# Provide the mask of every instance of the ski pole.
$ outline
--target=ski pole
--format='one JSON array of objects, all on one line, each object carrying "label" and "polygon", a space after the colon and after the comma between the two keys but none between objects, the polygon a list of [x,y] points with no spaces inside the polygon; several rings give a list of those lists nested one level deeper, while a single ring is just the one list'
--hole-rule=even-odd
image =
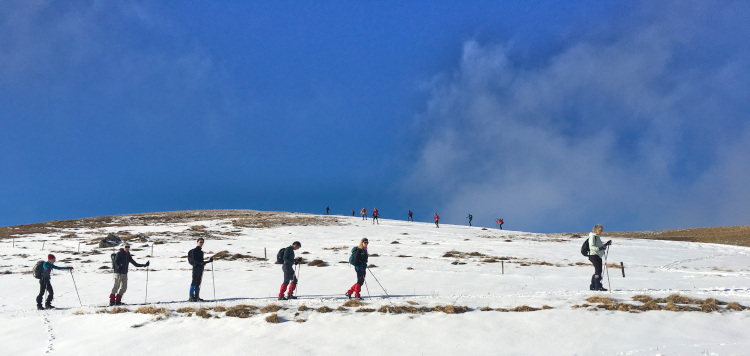
[{"label": "ski pole", "polygon": [[215,286],[214,269],[214,265],[212,260],[212,276],[213,292],[215,303],[217,304],[216,296],[215,291]]},{"label": "ski pole", "polygon": [[146,291],[145,295],[144,304],[147,303],[148,286],[148,276],[149,268],[147,265],[147,274],[146,287]]},{"label": "ski pole", "polygon": [[611,285],[610,281],[609,272],[608,274],[609,269],[606,262],[607,260],[609,248],[609,246],[608,244],[605,254],[605,261],[604,266],[606,270],[608,281],[609,292],[611,295]]},{"label": "ski pole", "polygon": [[365,284],[368,294],[368,298],[371,299],[371,294],[370,296],[369,288],[366,282],[366,278],[364,281],[364,285]]},{"label": "ski pole", "polygon": [[76,292],[77,293],[80,305],[82,306],[82,304],[79,293],[78,292],[76,284],[72,273],[72,269],[68,270],[70,271],[71,277],[73,281]]},{"label": "ski pole", "polygon": [[381,287],[383,289],[389,300],[390,302],[390,297],[386,289],[380,283],[376,276],[374,276],[374,275],[369,267],[367,268],[370,273],[376,280],[376,281]]}]

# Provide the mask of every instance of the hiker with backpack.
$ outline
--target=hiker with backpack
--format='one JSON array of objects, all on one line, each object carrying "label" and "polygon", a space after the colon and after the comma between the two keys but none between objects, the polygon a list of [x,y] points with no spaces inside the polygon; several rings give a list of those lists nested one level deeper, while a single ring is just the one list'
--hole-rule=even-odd
[{"label": "hiker with backpack", "polygon": [[357,281],[345,294],[348,298],[352,298],[352,293],[354,293],[354,298],[361,299],[360,293],[361,291],[361,286],[364,284],[368,265],[368,254],[367,249],[369,242],[368,238],[363,238],[358,246],[352,248],[349,263],[355,267],[357,277]]},{"label": "hiker with backpack", "polygon": [[588,257],[595,269],[595,272],[591,279],[590,290],[603,291],[607,291],[607,289],[603,288],[602,281],[602,257],[604,257],[607,247],[611,245],[611,240],[607,241],[606,243],[602,244],[600,236],[603,231],[603,225],[597,224],[589,234],[588,243]]},{"label": "hiker with backpack", "polygon": [[367,220],[367,210],[366,208],[362,208],[360,213],[361,213],[363,220]]},{"label": "hiker with backpack", "polygon": [[191,302],[203,302],[204,300],[200,298],[200,288],[202,280],[202,277],[205,265],[214,261],[212,256],[208,261],[204,261],[204,254],[202,250],[205,241],[203,237],[197,240],[197,246],[188,252],[188,261],[192,266],[192,277],[189,300]]},{"label": "hiker with backpack", "polygon": [[[284,274],[284,279],[282,283],[278,297],[279,300],[296,299],[298,298],[292,294],[295,289],[298,281],[294,272],[293,265],[299,264],[299,260],[295,258],[294,251],[300,248],[302,244],[298,241],[294,241],[293,244],[279,251],[277,255],[277,262],[281,259],[282,266],[282,270]],[[287,297],[283,296],[289,285]]]},{"label": "hiker with backpack", "polygon": [[469,220],[469,226],[472,226],[472,222],[473,216],[470,214],[469,213],[467,217]]},{"label": "hiker with backpack", "polygon": [[407,221],[411,221],[411,222],[415,221],[413,219],[413,213],[410,209],[408,212],[408,214]]},{"label": "hiker with backpack", "polygon": [[502,218],[498,218],[497,221],[498,226],[501,231],[503,229],[502,226],[504,223],[503,219]]},{"label": "hiker with backpack", "polygon": [[[34,276],[39,279],[40,289],[39,293],[36,299],[37,309],[39,310],[50,309],[54,309],[55,307],[51,305],[54,296],[54,292],[51,283],[51,269],[66,270],[72,270],[74,267],[58,267],[54,265],[56,259],[53,254],[49,254],[47,261],[38,261],[34,267]],[[44,307],[41,305],[45,291],[47,292],[46,302]]]},{"label": "hiker with backpack", "polygon": [[435,213],[434,216],[435,224],[438,229],[439,227],[439,217],[437,213]]},{"label": "hiker with backpack", "polygon": [[373,219],[372,223],[375,224],[377,222],[378,226],[379,224],[379,212],[377,208],[374,208],[373,213]]},{"label": "hiker with backpack", "polygon": [[109,297],[110,301],[109,306],[118,305],[122,305],[121,299],[127,288],[127,284],[128,280],[127,276],[129,263],[131,263],[137,267],[147,267],[151,264],[149,260],[144,264],[140,264],[134,261],[130,252],[130,245],[125,243],[125,246],[118,251],[113,257],[114,279],[114,284]]}]

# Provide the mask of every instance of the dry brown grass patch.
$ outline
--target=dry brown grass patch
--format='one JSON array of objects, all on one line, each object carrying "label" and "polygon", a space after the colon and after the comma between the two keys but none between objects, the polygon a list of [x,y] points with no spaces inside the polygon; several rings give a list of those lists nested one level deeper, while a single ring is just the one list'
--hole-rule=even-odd
[{"label": "dry brown grass patch", "polygon": [[746,307],[736,302],[731,302],[727,304],[726,309],[729,310],[741,311],[747,309]]},{"label": "dry brown grass patch", "polygon": [[212,309],[216,312],[226,312],[227,308],[225,306],[219,305]]},{"label": "dry brown grass patch", "polygon": [[591,303],[595,303],[610,304],[614,302],[608,297],[593,296],[588,298],[585,300]]},{"label": "dry brown grass patch", "polygon": [[305,311],[309,309],[311,309],[306,306],[307,305],[302,304],[304,305],[302,305],[298,307],[298,311]]},{"label": "dry brown grass patch", "polygon": [[282,309],[281,307],[275,304],[270,304],[266,306],[260,309],[260,310],[262,313],[266,313],[270,312],[274,313]]},{"label": "dry brown grass patch", "polygon": [[344,307],[358,307],[366,305],[367,304],[358,299],[350,299],[343,304]]},{"label": "dry brown grass patch", "polygon": [[148,314],[155,315],[162,315],[167,316],[171,315],[171,312],[167,309],[163,307],[161,308],[157,308],[153,306],[142,306],[134,311],[134,313]]},{"label": "dry brown grass patch", "polygon": [[177,313],[195,313],[196,311],[196,309],[191,307],[184,307],[176,310]]},{"label": "dry brown grass patch", "polygon": [[645,303],[649,301],[653,300],[653,298],[649,296],[645,295],[636,295],[631,298],[635,301],[638,301],[642,303]]},{"label": "dry brown grass patch", "polygon": [[374,312],[377,310],[370,308],[359,308],[361,309],[357,309],[356,312],[365,312],[369,313]]},{"label": "dry brown grass patch", "polygon": [[704,300],[701,306],[701,310],[706,313],[710,312],[717,311],[721,312],[721,308],[718,306],[718,302],[717,300],[712,298],[707,298],[709,299]]},{"label": "dry brown grass patch", "polygon": [[308,266],[323,267],[328,266],[328,263],[325,262],[317,259],[312,261],[307,264]]},{"label": "dry brown grass patch", "polygon": [[328,313],[334,310],[332,310],[332,309],[327,306],[323,306],[316,309],[315,310],[320,313]]},{"label": "dry brown grass patch", "polygon": [[112,314],[116,314],[125,313],[129,312],[129,309],[122,307],[115,307],[111,309],[109,313]]},{"label": "dry brown grass patch", "polygon": [[205,307],[201,307],[195,314],[203,318],[210,318],[213,316],[208,312],[209,308]]},{"label": "dry brown grass patch", "polygon": [[275,313],[269,315],[264,319],[269,323],[280,323],[280,320],[277,314]]},{"label": "dry brown grass patch", "polygon": [[257,307],[250,305],[238,305],[228,308],[227,309],[225,315],[230,317],[247,318],[253,315],[257,309]]},{"label": "dry brown grass patch", "polygon": [[509,310],[512,312],[529,312],[541,310],[538,308],[530,307],[526,305],[521,305],[523,306],[518,306]]}]

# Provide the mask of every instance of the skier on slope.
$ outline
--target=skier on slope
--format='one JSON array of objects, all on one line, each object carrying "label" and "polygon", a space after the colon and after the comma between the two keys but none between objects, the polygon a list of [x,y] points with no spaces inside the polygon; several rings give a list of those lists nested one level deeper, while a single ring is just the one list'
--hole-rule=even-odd
[{"label": "skier on slope", "polygon": [[435,224],[438,229],[439,227],[439,217],[437,213],[435,213],[434,216]]},{"label": "skier on slope", "polygon": [[361,299],[360,293],[361,291],[361,286],[365,283],[366,272],[368,265],[368,254],[367,249],[369,242],[368,238],[363,238],[358,246],[357,246],[352,249],[352,254],[350,257],[350,263],[354,265],[357,277],[357,282],[344,294],[351,299],[353,292],[354,294],[354,298]]},{"label": "skier on slope", "polygon": [[407,221],[411,221],[411,222],[415,221],[413,219],[413,213],[410,209],[408,212],[408,216]]},{"label": "skier on slope", "polygon": [[360,212],[362,216],[363,220],[367,220],[367,210],[366,208],[362,208],[361,212]]},{"label": "skier on slope", "polygon": [[150,265],[149,260],[144,264],[140,264],[134,261],[130,252],[130,245],[125,243],[125,246],[119,250],[115,257],[114,264],[114,272],[115,278],[113,287],[109,297],[110,301],[110,306],[122,304],[121,300],[124,293],[126,292],[127,288],[128,277],[127,276],[129,263],[131,263],[137,267],[146,267]]},{"label": "skier on slope", "polygon": [[469,213],[467,217],[469,221],[469,226],[472,226],[472,222],[473,216],[470,214]]},{"label": "skier on slope", "polygon": [[373,222],[371,223],[375,224],[377,222],[378,225],[379,223],[379,212],[377,208],[374,208],[373,213]]},{"label": "skier on slope", "polygon": [[212,256],[208,261],[204,261],[204,254],[202,250],[205,241],[202,237],[197,240],[197,246],[188,252],[188,261],[192,266],[192,279],[190,289],[190,293],[189,302],[203,302],[204,300],[200,298],[200,287],[205,265],[214,261]]},{"label": "skier on slope", "polygon": [[603,291],[607,291],[607,289],[603,288],[602,281],[602,258],[606,252],[606,248],[611,244],[611,240],[604,244],[601,243],[600,235],[603,231],[603,226],[598,224],[594,226],[594,227],[588,238],[589,244],[589,259],[592,263],[595,269],[595,272],[591,279],[590,290]]},{"label": "skier on slope", "polygon": [[[295,259],[294,250],[300,249],[301,245],[300,241],[296,241],[291,245],[284,249],[282,269],[284,275],[284,279],[282,283],[278,297],[279,300],[296,299],[298,298],[292,295],[298,281],[295,275],[293,265],[299,264],[299,260]],[[287,298],[283,296],[287,289],[289,285]]]},{"label": "skier on slope", "polygon": [[[55,307],[51,305],[54,296],[54,292],[51,283],[51,269],[66,270],[72,270],[74,267],[58,267],[54,265],[56,259],[54,255],[50,254],[49,253],[47,261],[43,262],[41,279],[39,279],[40,289],[39,293],[36,299],[37,309],[41,310],[48,309],[54,309]],[[47,293],[47,297],[45,307],[41,305],[45,290]]]}]

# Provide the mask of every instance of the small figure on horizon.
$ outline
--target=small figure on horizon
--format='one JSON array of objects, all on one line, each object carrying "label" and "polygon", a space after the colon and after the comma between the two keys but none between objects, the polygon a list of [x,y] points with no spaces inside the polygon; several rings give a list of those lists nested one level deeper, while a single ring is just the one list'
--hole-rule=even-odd
[{"label": "small figure on horizon", "polygon": [[360,212],[362,216],[363,220],[367,220],[367,210],[366,208],[362,208],[361,212]]},{"label": "small figure on horizon", "polygon": [[327,206],[326,209],[326,215],[329,215],[330,207],[331,206]]},{"label": "small figure on horizon", "polygon": [[503,229],[502,226],[504,222],[502,218],[498,218],[497,221],[498,226],[501,231]]},{"label": "small figure on horizon", "polygon": [[438,229],[439,227],[439,217],[437,213],[435,213],[434,216],[435,224]]},{"label": "small figure on horizon", "polygon": [[352,217],[355,217],[355,210],[352,210]]},{"label": "small figure on horizon", "polygon": [[415,221],[413,219],[413,213],[410,209],[408,212],[408,216],[407,221],[411,221],[411,222]]},{"label": "small figure on horizon", "polygon": [[372,223],[375,224],[377,222],[378,226],[379,224],[379,212],[377,208],[374,208],[373,213],[373,219]]},{"label": "small figure on horizon", "polygon": [[472,222],[473,216],[470,214],[469,213],[467,217],[469,220],[469,226],[472,226]]}]

